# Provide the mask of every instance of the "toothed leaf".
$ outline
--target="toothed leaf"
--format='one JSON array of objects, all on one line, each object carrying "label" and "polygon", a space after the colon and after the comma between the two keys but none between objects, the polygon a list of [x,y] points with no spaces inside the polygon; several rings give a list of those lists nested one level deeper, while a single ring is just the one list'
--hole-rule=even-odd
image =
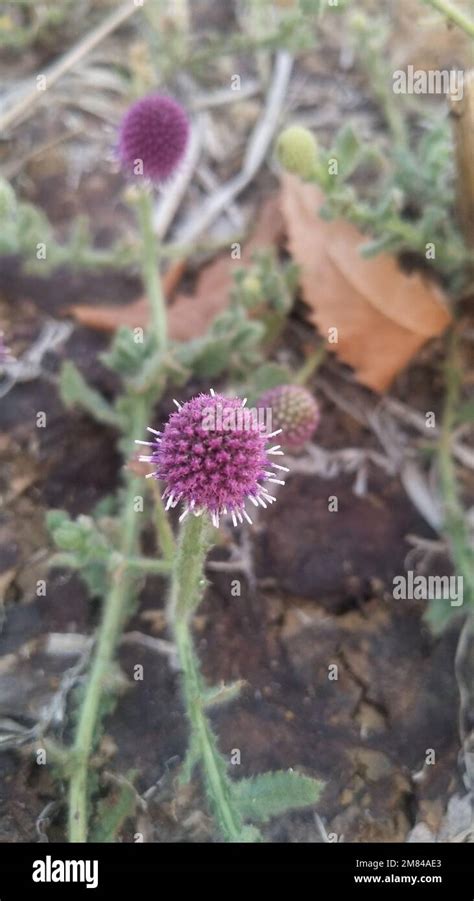
[{"label": "toothed leaf", "polygon": [[248,779],[232,782],[232,793],[233,799],[243,819],[259,822],[266,822],[273,817],[288,811],[299,809],[315,804],[319,798],[324,785],[319,781],[304,775],[289,770],[270,772]]}]

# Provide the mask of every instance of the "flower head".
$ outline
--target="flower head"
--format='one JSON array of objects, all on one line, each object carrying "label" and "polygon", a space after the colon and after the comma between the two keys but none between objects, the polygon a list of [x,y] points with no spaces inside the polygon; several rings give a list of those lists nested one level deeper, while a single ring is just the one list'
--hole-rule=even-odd
[{"label": "flower head", "polygon": [[182,159],[187,145],[189,134],[189,123],[186,113],[179,103],[170,97],[158,94],[153,94],[136,101],[127,111],[121,123],[119,138],[119,156],[123,169],[128,172],[143,175],[153,181],[162,182],[170,177]]},{"label": "flower head", "polygon": [[272,425],[276,428],[280,428],[283,432],[282,442],[287,449],[298,450],[313,436],[320,419],[320,413],[318,405],[311,393],[305,388],[299,385],[290,384],[276,387],[268,390],[259,398],[258,408],[270,407],[272,411]]},{"label": "flower head", "polygon": [[246,401],[239,398],[229,398],[212,393],[201,394],[181,406],[176,402],[178,410],[171,415],[162,433],[149,428],[154,437],[150,442],[137,442],[151,446],[150,454],[139,459],[153,464],[157,468],[148,476],[164,481],[166,486],[163,496],[167,500],[166,508],[175,507],[179,502],[185,506],[181,519],[191,510],[196,516],[207,510],[215,526],[219,526],[219,516],[229,513],[234,523],[251,520],[245,508],[247,498],[256,506],[265,507],[277,500],[262,483],[269,482],[284,484],[277,476],[279,471],[289,471],[284,467],[272,462],[270,457],[283,454],[279,445],[267,448],[267,441],[277,433],[267,434],[265,428],[259,421],[255,411],[245,408]]}]

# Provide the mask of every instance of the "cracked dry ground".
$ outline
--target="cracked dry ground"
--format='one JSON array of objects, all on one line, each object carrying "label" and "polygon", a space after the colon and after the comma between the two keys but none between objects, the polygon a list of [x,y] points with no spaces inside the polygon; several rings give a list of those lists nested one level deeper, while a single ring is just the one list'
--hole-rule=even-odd
[{"label": "cracked dry ground", "polygon": [[[392,576],[403,572],[409,533],[432,537],[397,482],[371,470],[367,496],[357,498],[347,477],[326,481],[310,476],[292,475],[273,509],[263,513],[252,537],[256,587],[253,591],[239,572],[208,572],[212,584],[195,626],[197,644],[206,677],[211,682],[241,678],[248,682],[239,700],[215,712],[213,719],[223,751],[241,750],[240,776],[274,768],[297,767],[324,780],[327,785],[317,809],[327,829],[352,842],[403,840],[418,817],[436,831],[448,799],[456,789],[457,715],[458,700],[453,668],[457,626],[433,640],[422,620],[423,603],[394,601],[391,596]],[[45,577],[49,544],[43,523],[47,507],[64,507],[72,514],[89,512],[101,497],[117,488],[120,462],[114,449],[114,434],[63,408],[50,381],[44,378],[11,391],[2,406],[0,426],[11,434],[2,440],[4,491],[10,504],[0,528],[0,576],[6,597],[2,645],[0,711],[24,728],[34,723],[78,654],[53,652],[50,633],[90,634],[97,621],[97,609],[76,577],[55,570],[48,575],[47,597],[35,598],[36,579]],[[210,839],[211,829],[196,779],[190,789],[177,789],[175,777],[186,746],[186,733],[176,676],[166,656],[131,642],[120,649],[120,666],[129,683],[107,723],[100,750],[106,772],[128,774],[133,770],[140,793],[159,783],[145,810],[122,830],[122,840],[131,840],[135,831],[144,831],[147,841],[190,841]],[[36,819],[49,801],[62,797],[46,768],[35,765],[24,747],[0,756],[2,783],[0,841],[36,839]],[[165,638],[162,607],[166,586],[158,579],[148,578],[129,630]],[[317,436],[322,445],[336,447],[368,445],[373,439],[343,414],[323,403],[324,430]],[[60,354],[74,359],[96,384],[110,390],[96,356],[104,339],[78,328]],[[270,840],[321,841],[312,811],[288,816],[269,825],[266,835]],[[51,841],[65,838],[60,804],[47,831]],[[47,410],[49,426],[44,431],[31,428],[37,409]],[[19,305],[14,313],[35,331],[35,316]],[[339,499],[339,513],[328,513],[327,497],[335,493]],[[242,578],[241,597],[230,596],[230,580]],[[436,750],[436,766],[423,767],[427,748]],[[133,666],[144,665],[144,681],[133,682]],[[338,681],[327,679],[330,664],[338,664]],[[220,560],[229,558],[225,543],[213,552]],[[144,536],[149,554],[153,552],[152,536]],[[69,735],[63,724],[57,737]]]}]

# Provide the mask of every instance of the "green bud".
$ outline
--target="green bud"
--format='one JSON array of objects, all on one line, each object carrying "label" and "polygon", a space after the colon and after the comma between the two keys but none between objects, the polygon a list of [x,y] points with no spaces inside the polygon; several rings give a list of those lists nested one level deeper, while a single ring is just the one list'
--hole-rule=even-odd
[{"label": "green bud", "polygon": [[277,141],[277,155],[280,162],[286,170],[298,175],[302,178],[309,178],[313,173],[318,159],[318,149],[316,140],[311,132],[304,127],[295,125],[287,128],[280,135]]},{"label": "green bud", "polygon": [[262,287],[260,279],[255,275],[250,273],[245,276],[242,282],[242,287],[245,294],[248,298],[252,300],[256,300],[260,299],[262,292]]}]

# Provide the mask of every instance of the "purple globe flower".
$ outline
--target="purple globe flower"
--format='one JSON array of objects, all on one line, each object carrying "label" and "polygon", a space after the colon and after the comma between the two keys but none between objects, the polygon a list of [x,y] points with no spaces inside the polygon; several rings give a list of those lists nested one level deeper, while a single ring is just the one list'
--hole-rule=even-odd
[{"label": "purple globe flower", "polygon": [[123,169],[129,173],[140,174],[155,182],[162,182],[170,177],[182,159],[187,145],[189,134],[189,121],[183,108],[172,98],[158,94],[153,94],[137,101],[128,109],[121,123],[119,137],[119,156]]},{"label": "purple globe flower", "polygon": [[284,454],[278,445],[267,448],[267,443],[277,432],[267,434],[264,426],[260,423],[255,410],[245,408],[246,399],[224,397],[211,391],[211,394],[201,394],[181,406],[175,400],[178,410],[172,414],[162,432],[149,428],[154,437],[151,442],[137,441],[151,447],[150,455],[139,457],[143,461],[153,463],[156,468],[149,476],[165,482],[166,510],[181,502],[184,506],[180,521],[191,511],[197,516],[206,511],[210,514],[213,524],[218,527],[220,515],[230,514],[234,525],[251,520],[245,508],[247,498],[257,507],[273,503],[276,499],[264,486],[263,482],[284,483],[277,475],[279,471],[288,472],[287,468],[272,462],[271,456]]},{"label": "purple globe flower", "polygon": [[268,390],[260,398],[258,402],[258,408],[270,408],[272,412],[272,425],[276,428],[280,428],[283,432],[282,444],[289,450],[300,450],[303,446],[313,435],[319,423],[320,415],[318,404],[310,392],[302,386],[289,384],[291,385],[282,385]]}]

